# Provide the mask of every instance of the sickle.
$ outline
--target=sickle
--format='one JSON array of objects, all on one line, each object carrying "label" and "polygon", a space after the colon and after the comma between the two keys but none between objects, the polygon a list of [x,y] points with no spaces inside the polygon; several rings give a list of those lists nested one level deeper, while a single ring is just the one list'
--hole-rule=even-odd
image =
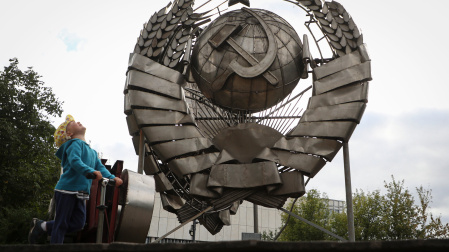
[{"label": "sickle", "polygon": [[235,58],[229,65],[232,70],[240,76],[246,78],[252,78],[260,75],[264,73],[272,64],[275,59],[277,52],[277,45],[275,40],[274,35],[269,27],[263,19],[256,13],[247,8],[241,8],[256,18],[262,26],[267,36],[269,46],[268,47],[267,53],[264,58],[258,64],[249,67],[245,67],[239,64]]}]

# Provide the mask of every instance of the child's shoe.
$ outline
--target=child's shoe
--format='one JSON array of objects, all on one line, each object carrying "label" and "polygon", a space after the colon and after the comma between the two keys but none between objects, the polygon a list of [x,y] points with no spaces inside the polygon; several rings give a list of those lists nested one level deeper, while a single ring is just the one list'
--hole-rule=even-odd
[{"label": "child's shoe", "polygon": [[32,223],[32,227],[30,230],[28,237],[28,242],[31,244],[35,244],[40,236],[46,232],[42,229],[41,224],[45,221],[34,218],[33,217]]}]

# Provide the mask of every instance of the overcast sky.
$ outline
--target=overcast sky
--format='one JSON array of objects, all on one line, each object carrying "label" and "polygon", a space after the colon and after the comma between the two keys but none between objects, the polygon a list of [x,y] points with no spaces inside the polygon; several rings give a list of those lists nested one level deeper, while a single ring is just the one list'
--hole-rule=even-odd
[{"label": "overcast sky", "polygon": [[[340,0],[362,32],[371,56],[373,80],[370,84],[369,102],[361,123],[354,133],[349,144],[350,152],[353,191],[360,189],[366,191],[383,190],[384,181],[390,182],[392,174],[397,180],[405,180],[405,186],[414,192],[416,187],[422,186],[433,191],[432,212],[443,217],[444,222],[449,222],[449,185],[447,181],[449,172],[449,109],[447,67],[449,58],[445,9],[449,9],[449,1],[435,0],[429,7],[423,1],[411,0]],[[97,151],[103,153],[103,157],[112,160],[124,160],[125,169],[137,170],[137,161],[123,112],[123,91],[128,60],[143,24],[156,12],[169,2],[161,0],[131,1],[111,1],[18,0],[12,1],[0,0],[0,63],[2,67],[9,64],[8,59],[18,57],[22,71],[31,65],[41,76],[46,85],[52,87],[55,94],[63,102],[64,116],[69,113],[88,128],[86,136]],[[345,200],[342,150],[332,162],[327,164],[309,184],[307,189],[314,188],[327,193],[331,199]],[[281,0],[251,0],[251,7],[268,9],[283,17],[294,26],[301,38],[306,31],[303,25],[305,14],[301,9]],[[62,119],[54,118],[53,124],[57,127]],[[198,7],[203,1],[195,1]],[[217,4],[223,0],[213,0]]]}]

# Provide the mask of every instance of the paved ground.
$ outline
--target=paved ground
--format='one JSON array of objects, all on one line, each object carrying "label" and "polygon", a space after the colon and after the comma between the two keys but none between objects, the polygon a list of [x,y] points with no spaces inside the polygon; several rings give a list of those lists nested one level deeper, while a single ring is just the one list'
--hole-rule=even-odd
[{"label": "paved ground", "polygon": [[377,251],[401,251],[412,252],[417,251],[421,252],[436,251],[449,251],[449,240],[409,240],[405,241],[385,241],[363,242],[279,242],[249,241],[221,242],[214,242],[187,244],[139,244],[123,243],[101,244],[75,244],[53,245],[0,245],[0,252],[52,252],[56,251],[71,252],[97,252],[101,251],[116,252],[139,252],[148,251],[154,252],[183,251],[231,252],[255,251],[259,252],[270,251],[297,251],[306,252],[311,251],[315,252],[324,251],[343,251],[347,252],[358,251],[370,252]]}]

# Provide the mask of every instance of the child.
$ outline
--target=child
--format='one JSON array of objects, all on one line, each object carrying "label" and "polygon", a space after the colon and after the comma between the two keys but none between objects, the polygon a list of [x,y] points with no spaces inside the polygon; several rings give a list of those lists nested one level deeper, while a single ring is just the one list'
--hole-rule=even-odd
[{"label": "child", "polygon": [[34,218],[28,239],[30,244],[35,244],[38,237],[47,232],[51,237],[51,243],[63,243],[64,237],[66,233],[82,230],[85,224],[86,216],[85,201],[89,194],[92,181],[86,178],[87,174],[93,173],[97,176],[95,180],[99,180],[103,177],[115,180],[116,186],[120,186],[124,182],[119,178],[114,176],[102,165],[95,150],[91,149],[85,141],[85,133],[86,129],[80,122],[76,122],[71,115],[67,115],[66,120],[59,126],[54,135],[56,146],[59,148],[55,155],[61,160],[63,172],[55,188],[55,192],[54,196],[56,212],[55,219],[47,222]]}]

